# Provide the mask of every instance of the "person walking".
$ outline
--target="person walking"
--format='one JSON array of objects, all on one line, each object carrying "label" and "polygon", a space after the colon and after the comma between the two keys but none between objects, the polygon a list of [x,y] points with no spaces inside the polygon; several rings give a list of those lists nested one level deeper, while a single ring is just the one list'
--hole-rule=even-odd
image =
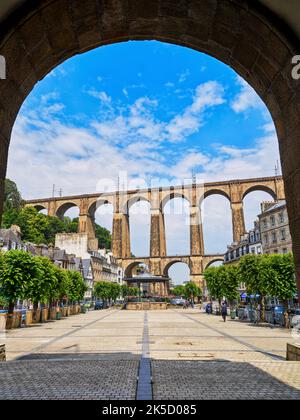
[{"label": "person walking", "polygon": [[227,305],[225,301],[222,302],[221,310],[221,314],[224,322],[226,322],[227,312]]}]

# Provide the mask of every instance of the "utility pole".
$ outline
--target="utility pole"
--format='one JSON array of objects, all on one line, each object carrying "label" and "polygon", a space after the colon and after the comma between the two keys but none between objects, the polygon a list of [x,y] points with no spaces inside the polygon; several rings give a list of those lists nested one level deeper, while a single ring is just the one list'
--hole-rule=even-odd
[{"label": "utility pole", "polygon": [[52,196],[54,199],[55,193],[55,184],[53,184],[52,192]]}]

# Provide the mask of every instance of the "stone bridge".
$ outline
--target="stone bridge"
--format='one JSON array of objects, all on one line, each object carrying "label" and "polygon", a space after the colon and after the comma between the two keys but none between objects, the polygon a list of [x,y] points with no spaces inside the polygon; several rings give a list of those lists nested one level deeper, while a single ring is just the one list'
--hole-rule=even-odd
[{"label": "stone bridge", "polygon": [[[31,200],[26,202],[26,206],[33,206],[39,210],[46,209],[48,215],[56,216],[62,218],[68,209],[78,206],[79,210],[79,233],[88,233],[90,250],[97,250],[98,244],[95,238],[95,229],[94,224],[96,211],[100,206],[110,203],[113,207],[113,213],[112,251],[123,267],[127,271],[136,264],[137,259],[131,259],[129,209],[136,202],[145,201],[150,203],[151,219],[150,244],[150,256],[146,258],[139,258],[140,262],[146,263],[155,274],[165,275],[169,266],[176,262],[185,262],[190,268],[192,276],[199,276],[203,271],[211,259],[220,260],[221,256],[205,256],[201,211],[201,203],[207,197],[215,194],[224,196],[230,202],[232,215],[232,227],[233,241],[238,241],[242,235],[246,232],[243,208],[243,200],[248,193],[255,191],[264,191],[268,193],[275,199],[284,199],[285,195],[282,177],[277,176],[273,177],[236,180],[184,185],[176,186],[112,192]],[[164,209],[167,202],[176,197],[184,198],[189,203],[190,219],[190,256],[167,257],[165,232]]]},{"label": "stone bridge", "polygon": [[132,271],[136,266],[140,264],[144,264],[148,266],[150,271],[155,275],[159,275],[163,276],[168,277],[168,272],[170,268],[173,264],[180,263],[184,263],[189,267],[190,271],[190,280],[202,286],[202,279],[204,270],[208,267],[215,262],[224,260],[224,256],[221,254],[214,254],[216,255],[190,256],[171,256],[157,257],[153,258],[149,257],[136,258],[134,257],[121,259],[117,260],[122,267],[124,271],[125,277],[132,277]]}]

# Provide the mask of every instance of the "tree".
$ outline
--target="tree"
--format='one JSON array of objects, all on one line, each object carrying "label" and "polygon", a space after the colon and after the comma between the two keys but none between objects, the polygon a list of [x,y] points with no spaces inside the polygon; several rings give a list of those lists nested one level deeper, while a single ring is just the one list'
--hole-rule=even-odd
[{"label": "tree", "polygon": [[187,298],[191,298],[194,302],[194,298],[202,296],[201,290],[195,283],[190,281],[184,287],[184,296]]},{"label": "tree", "polygon": [[129,296],[139,296],[140,291],[138,287],[129,287]]},{"label": "tree", "polygon": [[[245,283],[248,294],[253,295],[257,295],[264,296],[266,292],[265,286],[264,285],[264,281],[260,281],[264,278],[260,272],[261,268],[265,268],[268,270],[267,266],[263,266],[260,262],[260,255],[255,255],[250,254],[242,257],[239,262],[240,280],[241,282]],[[265,261],[267,262],[268,255],[264,255]]]},{"label": "tree", "polygon": [[223,297],[222,281],[220,276],[219,273],[219,267],[209,267],[205,270],[204,274],[204,278],[206,282],[208,290],[209,290],[211,298],[217,298],[220,304]]},{"label": "tree", "polygon": [[58,287],[58,279],[56,275],[56,271],[52,262],[46,257],[37,256],[33,258],[33,262],[35,266],[36,272],[35,276],[32,278],[25,296],[32,301],[34,305],[34,309],[37,309],[39,301],[42,304],[51,303]]},{"label": "tree", "polygon": [[185,287],[182,285],[178,285],[176,286],[172,289],[171,293],[176,296],[185,296]]},{"label": "tree", "polygon": [[121,287],[121,291],[120,289],[122,297],[125,298],[129,295],[129,287],[126,285],[122,285]]},{"label": "tree", "polygon": [[79,272],[75,271],[67,271],[67,275],[69,278],[71,283],[69,287],[68,288],[68,297],[71,302],[80,302],[84,297],[84,295],[87,289],[87,287],[82,276]]},{"label": "tree", "polygon": [[264,265],[266,266],[265,269],[261,269],[260,277],[263,277],[264,284],[264,288],[268,296],[276,297],[284,301],[286,301],[294,296],[297,291],[294,272],[295,268],[292,254],[271,254],[268,258],[260,259],[260,269]]},{"label": "tree", "polygon": [[110,297],[109,283],[104,281],[99,281],[101,282],[97,282],[94,286],[94,296],[98,298],[100,298],[104,301],[107,301]]},{"label": "tree", "polygon": [[5,297],[9,302],[8,307],[9,314],[13,314],[14,306],[18,299],[27,299],[28,291],[31,286],[31,282],[38,276],[38,272],[37,265],[33,256],[25,251],[11,250],[1,255],[0,262],[0,283],[1,295]]},{"label": "tree", "polygon": [[236,265],[223,265],[218,268],[219,282],[221,283],[222,291],[223,296],[230,302],[232,302],[238,298],[238,293],[239,277],[240,279],[239,272],[239,267]]},{"label": "tree", "polygon": [[68,297],[72,288],[72,281],[70,277],[68,275],[67,271],[55,265],[54,266],[55,275],[57,279],[57,287],[53,292],[53,300],[60,301],[64,299],[68,299]]},{"label": "tree", "polygon": [[121,292],[121,288],[119,284],[117,283],[110,283],[110,298],[114,301],[120,296]]},{"label": "tree", "polygon": [[21,195],[18,190],[16,183],[12,181],[9,179],[5,179],[4,192],[4,204],[3,208],[4,212],[8,211],[13,210],[19,211],[22,205],[22,200]]}]

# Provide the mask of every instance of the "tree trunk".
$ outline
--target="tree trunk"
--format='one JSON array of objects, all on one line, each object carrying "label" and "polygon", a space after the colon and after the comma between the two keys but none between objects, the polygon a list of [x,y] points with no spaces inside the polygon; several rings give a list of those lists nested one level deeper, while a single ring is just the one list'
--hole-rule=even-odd
[{"label": "tree trunk", "polygon": [[14,310],[15,302],[11,302],[13,301],[9,302],[8,310],[8,314],[13,314]]}]

